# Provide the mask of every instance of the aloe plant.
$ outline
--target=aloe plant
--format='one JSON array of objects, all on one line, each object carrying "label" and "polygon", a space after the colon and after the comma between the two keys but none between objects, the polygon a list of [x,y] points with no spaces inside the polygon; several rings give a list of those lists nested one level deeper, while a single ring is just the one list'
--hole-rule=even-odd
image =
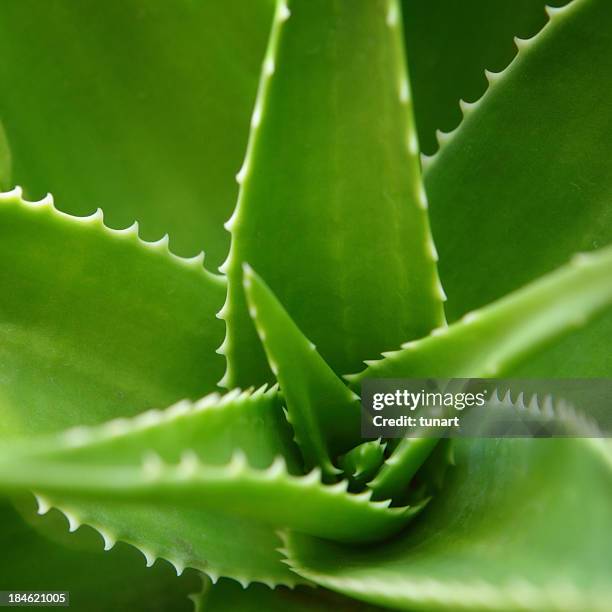
[{"label": "aloe plant", "polygon": [[[609,610],[612,604],[612,451],[606,440],[576,437],[557,439],[364,440],[360,433],[359,383],[368,377],[607,377],[612,370],[612,305],[610,85],[612,3],[607,0],[576,0],[547,10],[537,1],[294,0],[154,3],[9,0],[0,7],[1,118],[4,124],[0,208],[0,390],[1,590],[69,590],[76,609],[317,610],[438,609]],[[463,94],[475,102],[449,103]]]}]

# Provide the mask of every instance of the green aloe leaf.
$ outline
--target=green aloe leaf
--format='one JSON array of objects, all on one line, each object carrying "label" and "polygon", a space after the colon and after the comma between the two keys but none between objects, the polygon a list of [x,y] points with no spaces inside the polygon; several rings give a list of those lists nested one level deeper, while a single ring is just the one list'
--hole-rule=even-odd
[{"label": "green aloe leaf", "polygon": [[382,538],[401,529],[421,507],[388,508],[389,502],[371,502],[369,493],[358,495],[347,494],[347,481],[329,487],[321,484],[319,470],[295,477],[295,451],[274,390],[266,392],[262,389],[252,394],[235,391],[221,398],[214,394],[194,404],[184,401],[164,411],[151,411],[130,419],[119,419],[94,427],[77,427],[61,433],[4,444],[0,455],[0,489],[9,492],[36,491],[42,513],[55,506],[67,515],[71,531],[85,523],[100,531],[107,549],[119,540],[135,545],[144,554],[149,565],[158,557],[170,560],[180,574],[185,567],[193,567],[215,578],[227,575],[247,585],[250,581],[290,585],[300,582],[281,561],[277,529],[288,527],[342,541],[359,541]]},{"label": "green aloe leaf", "polygon": [[241,451],[251,467],[264,470],[278,457],[283,457],[291,474],[303,474],[298,452],[292,440],[292,432],[285,420],[277,390],[262,387],[256,391],[232,391],[223,396],[213,393],[195,402],[183,400],[164,410],[152,409],[131,418],[118,418],[94,427],[75,426],[59,434],[37,437],[35,441],[8,443],[3,446],[9,451],[43,460],[68,460],[87,465],[108,462],[118,465],[140,464],[147,453],[156,453],[164,462],[177,463],[183,459],[185,452],[194,453],[193,459],[215,466],[224,466],[231,461],[237,450]]},{"label": "green aloe leaf", "polygon": [[126,416],[154,406],[166,405],[184,397],[196,398],[210,391],[223,369],[222,359],[213,352],[223,334],[222,324],[213,317],[223,300],[225,282],[203,268],[201,258],[186,260],[170,255],[165,241],[146,245],[137,236],[137,226],[114,232],[103,225],[101,210],[87,218],[70,217],[56,210],[50,197],[36,204],[23,201],[18,189],[0,197],[0,259],[11,264],[0,267],[0,285],[8,289],[0,297],[0,371],[3,383],[0,392],[0,435],[7,436],[60,429],[75,424],[90,424],[118,416]]},{"label": "green aloe leaf", "polygon": [[473,101],[480,97],[487,87],[484,69],[499,71],[506,67],[516,53],[513,37],[527,38],[535,34],[546,22],[545,5],[564,5],[569,0],[462,0],[456,3],[445,0],[402,0],[407,54],[414,96],[415,117],[422,151],[430,155],[437,150],[436,130],[447,132],[459,125],[462,115],[458,100]]},{"label": "green aloe leaf", "polygon": [[612,595],[609,574],[612,558],[608,540],[603,535],[612,531],[612,455],[606,441],[588,439],[464,439],[456,440],[456,467],[449,470],[443,491],[400,538],[379,547],[356,549],[292,533],[287,536],[285,546],[291,567],[302,575],[326,587],[360,599],[407,610],[419,609],[554,610],[608,610]]},{"label": "green aloe leaf", "polygon": [[213,586],[210,582],[205,582],[203,590],[191,596],[196,612],[226,612],[230,611],[251,612],[285,612],[289,610],[293,612],[374,612],[384,610],[377,606],[373,606],[344,597],[332,592],[308,587],[297,587],[291,590],[281,587],[271,590],[259,585],[251,585],[245,590],[232,581],[222,580]]},{"label": "green aloe leaf", "polygon": [[598,248],[610,242],[612,233],[609,210],[610,201],[608,160],[612,152],[612,143],[604,135],[610,131],[609,106],[600,102],[610,98],[612,40],[603,26],[612,20],[612,4],[606,0],[576,0],[563,8],[552,11],[550,21],[534,38],[519,43],[520,51],[508,68],[499,74],[489,74],[491,85],[483,97],[468,109],[458,129],[445,138],[440,151],[426,165],[426,188],[430,198],[432,226],[440,249],[440,273],[450,299],[446,310],[450,320],[490,302],[561,265],[574,252]]},{"label": "green aloe leaf", "polygon": [[608,377],[612,371],[612,352],[610,351],[608,339],[612,336],[612,312],[609,308],[605,313],[585,327],[571,330],[568,334],[550,346],[532,356],[529,361],[511,369],[508,375],[516,378],[533,377],[551,378],[549,377],[570,378]]},{"label": "green aloe leaf", "polygon": [[52,190],[64,211],[84,216],[103,206],[111,227],[125,227],[137,219],[142,225],[143,236],[152,241],[169,232],[173,252],[191,256],[205,248],[212,264],[220,264],[230,243],[222,225],[236,203],[237,187],[233,178],[240,166],[248,134],[248,125],[273,10],[273,0],[176,1],[169,3],[140,0],[79,1],[63,0],[6,0],[0,7],[0,80],[5,84],[0,97],[0,117],[5,127],[12,154],[13,179],[24,186],[30,197],[38,198]]},{"label": "green aloe leaf", "polygon": [[[195,576],[187,574],[179,579],[170,564],[158,563],[152,568],[146,567],[139,552],[123,543],[108,552],[102,550],[99,534],[85,527],[75,534],[68,534],[65,517],[55,510],[44,517],[38,516],[33,507],[35,503],[31,497],[19,503],[20,512],[4,500],[0,502],[0,549],[4,552],[0,557],[0,582],[2,587],[22,591],[70,591],[70,609],[97,612],[116,610],[150,611],[154,609],[171,609],[177,612],[191,612],[193,608],[187,596],[197,582]],[[61,537],[61,530],[67,535]]]},{"label": "green aloe leaf", "polygon": [[267,355],[269,365],[280,383],[280,387],[287,404],[287,417],[295,432],[295,438],[301,448],[308,470],[320,465],[324,474],[331,480],[341,471],[333,465],[334,459],[360,443],[360,399],[337,376],[318,353],[315,346],[304,336],[270,290],[251,268],[244,265],[244,286],[250,313]]},{"label": "green aloe leaf", "polygon": [[[389,502],[371,502],[369,493],[347,494],[347,481],[331,485],[321,485],[319,471],[300,477],[290,476],[283,461],[276,461],[266,470],[255,470],[247,465],[241,454],[236,454],[230,463],[221,467],[201,464],[195,454],[185,454],[177,464],[166,464],[155,455],[145,455],[141,465],[135,465],[131,462],[119,465],[102,461],[84,465],[77,461],[56,460],[31,458],[22,450],[11,449],[8,453],[4,452],[0,462],[0,489],[10,492],[37,490],[43,499],[58,499],[62,507],[93,505],[100,506],[105,503],[115,507],[132,503],[163,509],[169,507],[180,517],[190,510],[217,512],[226,519],[235,517],[276,528],[289,528],[309,534],[345,542],[359,542],[381,540],[397,532],[422,508],[389,508]],[[191,531],[185,531],[184,537],[193,538]],[[207,524],[202,514],[201,523]]]},{"label": "green aloe leaf", "polygon": [[438,443],[438,439],[425,437],[421,438],[406,438],[401,440],[390,456],[385,462],[368,486],[374,493],[373,498],[378,499],[394,498],[406,492],[410,485],[413,476],[430,455]]},{"label": "green aloe leaf", "polygon": [[420,176],[417,141],[411,111],[410,90],[406,76],[399,4],[394,0],[358,0],[352,3],[317,0],[279,2],[253,116],[249,146],[239,178],[241,186],[237,208],[227,225],[232,234],[231,254],[223,268],[229,277],[228,301],[220,315],[227,321],[228,333],[224,349],[229,363],[223,386],[258,384],[272,379],[248,314],[242,284],[242,263],[248,261],[265,279],[303,333],[316,344],[323,357],[336,372],[352,371],[364,356],[393,347],[401,340],[421,336],[443,322],[442,293],[435,266],[436,253],[429,231],[425,197]]},{"label": "green aloe leaf", "polygon": [[346,477],[350,480],[352,486],[357,489],[361,489],[369,481],[376,475],[384,461],[384,456],[386,445],[381,439],[377,439],[361,443],[339,458],[339,464]]},{"label": "green aloe leaf", "polygon": [[355,386],[366,377],[383,377],[392,378],[430,376],[453,377],[485,377],[503,376],[526,360],[531,354],[574,328],[582,326],[612,304],[612,246],[595,252],[576,255],[571,263],[486,307],[468,314],[462,320],[445,328],[440,328],[424,339],[407,343],[400,350],[386,354],[385,358],[378,361],[371,361],[363,372],[348,377]]},{"label": "green aloe leaf", "polygon": [[[199,503],[198,496],[206,492],[192,480],[204,461],[215,475],[222,474],[216,483],[222,490],[225,486],[243,487],[245,481],[228,464],[232,458],[243,458],[259,470],[269,467],[276,458],[282,458],[289,471],[297,472],[296,452],[275,391],[261,389],[253,393],[234,391],[223,397],[213,394],[195,403],[183,401],[163,411],[151,410],[130,419],[117,419],[95,427],[78,426],[61,433],[3,444],[1,462],[7,470],[13,461],[42,475],[47,468],[59,475],[58,488],[46,489],[42,482],[26,485],[18,490],[36,490],[41,514],[56,506],[67,516],[71,532],[83,524],[93,526],[102,537],[106,549],[112,548],[117,541],[126,542],[141,550],[149,566],[158,558],[169,560],[180,574],[188,566],[204,572],[214,579],[221,575],[233,577],[245,585],[252,581],[290,585],[300,581],[280,561],[280,542],[273,527],[213,504]],[[147,489],[153,482],[145,475],[155,471],[164,461],[178,465],[179,482],[196,488],[188,502],[161,489],[155,504],[138,490],[139,482]],[[98,494],[86,496],[77,494],[78,485],[69,478],[72,468],[86,481],[97,482]],[[131,486],[135,495],[122,496],[121,483],[124,474],[136,476]],[[109,490],[98,489],[106,480],[96,474],[100,465],[108,475]],[[240,504],[249,506],[249,492],[243,488]],[[224,502],[223,490],[208,494],[218,495],[216,502]],[[275,485],[271,472],[255,472],[270,475],[270,486]]]}]

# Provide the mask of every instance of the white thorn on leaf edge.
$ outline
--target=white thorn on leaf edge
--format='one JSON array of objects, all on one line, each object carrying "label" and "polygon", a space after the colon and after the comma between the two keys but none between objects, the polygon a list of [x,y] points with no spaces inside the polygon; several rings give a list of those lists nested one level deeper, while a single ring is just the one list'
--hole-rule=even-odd
[{"label": "white thorn on leaf edge", "polygon": [[224,229],[229,232],[231,232],[234,227],[237,217],[237,210],[236,208],[230,217],[224,224]]},{"label": "white thorn on leaf edge", "polygon": [[286,3],[287,2],[282,2],[279,4],[278,17],[278,21],[281,22],[288,20],[291,15],[291,13]]},{"label": "white thorn on leaf edge", "polygon": [[386,16],[386,24],[390,27],[395,27],[398,23],[398,8],[395,0],[389,0],[387,13]]},{"label": "white thorn on leaf edge", "polygon": [[193,409],[193,404],[188,400],[184,399],[177,402],[162,412],[163,416],[168,420],[173,420],[176,418],[189,414]]},{"label": "white thorn on leaf edge", "polygon": [[255,105],[255,106],[251,120],[251,126],[252,128],[256,128],[260,125],[262,112],[261,109],[261,105],[259,101],[257,101]]},{"label": "white thorn on leaf edge", "polygon": [[404,104],[408,102],[410,95],[408,82],[406,78],[402,77],[400,81],[399,88],[399,96],[400,102]]},{"label": "white thorn on leaf edge", "polygon": [[69,532],[75,532],[79,528],[81,524],[77,518],[74,514],[66,510],[62,510],[62,511],[66,518],[68,522],[69,526]]},{"label": "white thorn on leaf edge", "polygon": [[442,326],[437,328],[436,328],[431,331],[430,336],[436,337],[441,336],[447,333],[449,329],[448,326]]},{"label": "white thorn on leaf edge", "polygon": [[498,80],[504,71],[498,72],[488,71],[490,70],[485,69],[484,72],[486,78],[489,83],[490,84]]},{"label": "white thorn on leaf edge", "polygon": [[440,259],[439,258],[438,253],[433,239],[431,235],[430,234],[428,241],[428,248],[429,254],[433,261],[436,262]]},{"label": "white thorn on leaf edge", "polygon": [[317,467],[313,468],[309,473],[301,477],[300,481],[305,485],[314,484],[320,484],[322,476],[322,472],[321,468],[317,466]]},{"label": "white thorn on leaf edge", "polygon": [[238,184],[242,184],[244,182],[246,175],[248,166],[245,159],[245,161],[238,172],[235,176],[236,180]]},{"label": "white thorn on leaf edge", "polygon": [[174,568],[176,572],[177,576],[181,576],[183,574],[185,567],[185,565],[181,562],[168,559],[168,561]]},{"label": "white thorn on leaf edge", "polygon": [[447,297],[442,285],[440,278],[438,276],[437,281],[435,288],[435,292],[439,299],[443,302],[447,300]]},{"label": "white thorn on leaf edge", "polygon": [[161,458],[157,453],[153,452],[149,452],[144,456],[142,464],[142,468],[144,473],[147,478],[155,479],[159,477],[163,470],[164,464]]},{"label": "white thorn on leaf edge", "polygon": [[463,316],[461,320],[462,324],[470,324],[475,322],[480,318],[480,314],[476,311],[470,311]]},{"label": "white thorn on leaf edge", "polygon": [[421,209],[426,210],[428,207],[428,202],[426,193],[423,184],[421,183],[419,187],[417,198],[419,206]]},{"label": "white thorn on leaf edge", "polygon": [[15,198],[21,199],[23,194],[23,189],[19,186],[15,186],[13,189],[5,192],[0,192],[0,200],[9,200]]},{"label": "white thorn on leaf edge", "polygon": [[444,145],[449,141],[452,136],[454,132],[454,130],[447,132],[437,129],[436,132],[436,138],[440,147]]},{"label": "white thorn on leaf edge", "polygon": [[423,169],[425,169],[430,166],[432,162],[435,157],[435,153],[434,155],[428,155],[424,153],[420,154],[421,165]]},{"label": "white thorn on leaf edge", "polygon": [[283,456],[277,456],[273,461],[267,471],[267,475],[272,478],[283,475],[287,472],[287,468],[285,460]]},{"label": "white thorn on leaf edge", "polygon": [[531,41],[533,39],[523,39],[515,36],[513,40],[518,50],[521,51],[527,47]]},{"label": "white thorn on leaf edge", "polygon": [[187,450],[182,453],[180,461],[177,470],[180,476],[187,478],[191,477],[197,472],[199,465],[199,459],[196,453],[192,450]]},{"label": "white thorn on leaf edge", "polygon": [[137,549],[142,553],[145,558],[146,567],[151,567],[155,563],[156,557],[153,553],[144,548],[136,546]]},{"label": "white thorn on leaf edge", "polygon": [[560,14],[569,8],[569,4],[571,4],[571,1],[568,5],[557,7],[546,5],[544,7],[549,19],[553,19],[556,16]]},{"label": "white thorn on leaf edge", "polygon": [[90,431],[87,427],[83,426],[78,426],[70,429],[65,432],[62,437],[65,444],[71,447],[76,447],[81,446],[87,443],[90,439]]},{"label": "white thorn on leaf edge", "polygon": [[462,99],[459,100],[459,105],[464,117],[477,105],[477,102],[468,102]]},{"label": "white thorn on leaf edge", "polygon": [[269,57],[265,59],[264,64],[264,72],[267,76],[271,76],[274,74],[275,68],[275,62],[273,57]]},{"label": "white thorn on leaf edge", "polygon": [[39,515],[43,515],[47,513],[51,509],[52,505],[47,499],[40,495],[35,494],[35,498],[38,506],[37,512]]},{"label": "white thorn on leaf edge", "polygon": [[242,449],[238,449],[234,451],[229,464],[229,468],[231,472],[236,473],[242,472],[247,466],[247,459],[246,455]]},{"label": "white thorn on leaf edge", "polygon": [[117,541],[115,537],[103,529],[98,527],[94,527],[102,537],[104,544],[104,550],[107,551],[111,550],[113,548]]}]

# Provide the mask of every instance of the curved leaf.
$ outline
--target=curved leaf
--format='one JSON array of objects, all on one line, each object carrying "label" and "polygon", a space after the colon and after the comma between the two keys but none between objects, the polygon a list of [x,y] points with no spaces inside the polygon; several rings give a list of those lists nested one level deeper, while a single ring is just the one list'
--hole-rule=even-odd
[{"label": "curved leaf", "polygon": [[[283,463],[277,461],[267,470],[254,470],[243,463],[238,454],[228,465],[224,467],[201,465],[191,453],[174,466],[166,464],[149,455],[139,467],[100,463],[83,465],[73,462],[31,459],[19,451],[15,458],[4,453],[0,463],[0,488],[11,493],[35,489],[43,496],[58,499],[63,507],[77,506],[92,507],[107,503],[116,506],[125,503],[139,504],[142,509],[171,507],[176,520],[182,518],[183,510],[211,511],[228,521],[233,517],[277,528],[286,528],[342,542],[362,542],[381,540],[399,532],[422,507],[388,508],[390,502],[371,502],[369,494],[346,494],[347,482],[326,486],[321,484],[317,471],[301,477],[290,476]],[[203,514],[201,523],[207,524]],[[185,535],[192,536],[186,528]]]},{"label": "curved leaf", "polygon": [[418,159],[418,146],[411,113],[410,93],[405,71],[400,9],[396,0],[359,0],[349,3],[324,0],[295,0],[280,2],[267,53],[245,161],[239,176],[241,187],[237,208],[227,225],[232,234],[231,253],[223,269],[228,271],[229,286],[228,301],[221,314],[228,327],[225,349],[229,368],[223,386],[258,384],[272,379],[247,310],[242,285],[242,263],[248,261],[265,279],[303,333],[317,345],[321,354],[336,372],[350,371],[367,355],[392,347],[402,340],[421,336],[443,321],[442,293],[437,274]]},{"label": "curved leaf", "polygon": [[118,540],[134,544],[145,556],[149,565],[160,556],[174,564],[180,574],[185,567],[195,568],[213,577],[229,576],[245,584],[256,581],[271,585],[301,582],[281,561],[277,530],[286,526],[347,542],[382,538],[401,529],[421,507],[388,508],[390,502],[370,502],[370,494],[352,495],[346,493],[346,482],[324,487],[316,470],[306,476],[295,476],[295,452],[274,391],[250,393],[233,392],[221,398],[213,394],[194,405],[184,401],[164,411],[151,411],[130,419],[118,419],[96,427],[77,427],[65,432],[3,444],[0,455],[0,490],[12,491],[36,490],[42,513],[54,505],[67,515],[72,531],[84,522],[100,532],[108,549]]},{"label": "curved leaf", "polygon": [[[97,487],[99,496],[79,496],[68,478],[57,490],[46,491],[45,487],[19,487],[26,490],[37,489],[41,514],[56,506],[67,516],[71,532],[83,523],[92,526],[101,534],[106,549],[112,548],[117,540],[132,544],[143,553],[149,566],[159,557],[169,560],[180,574],[185,567],[194,567],[215,579],[220,575],[233,577],[245,585],[252,581],[290,585],[300,582],[280,561],[279,540],[273,528],[235,512],[199,503],[195,492],[187,503],[176,496],[160,493],[162,499],[151,500],[138,493],[125,499],[113,487],[121,482],[121,475],[135,465],[139,476],[144,476],[140,466],[143,461],[148,474],[164,461],[180,464],[183,476],[189,476],[203,460],[216,472],[225,470],[230,458],[238,452],[259,469],[268,468],[275,458],[282,456],[292,471],[296,471],[296,453],[275,392],[261,389],[253,394],[233,392],[223,397],[213,394],[195,403],[181,402],[163,411],[153,410],[129,419],[117,419],[96,427],[79,426],[62,433],[30,438],[26,441],[5,443],[2,448],[2,463],[6,466],[13,462],[51,468],[64,466],[68,475],[72,468]],[[105,467],[113,482],[110,489],[98,488],[104,483],[96,476],[99,466]],[[228,474],[228,480],[236,482],[236,474]]]},{"label": "curved leaf", "polygon": [[183,397],[195,398],[211,390],[224,365],[214,351],[223,334],[222,324],[213,315],[224,299],[224,280],[205,271],[200,259],[185,260],[169,255],[166,242],[146,245],[138,238],[136,226],[119,232],[104,227],[101,211],[88,218],[70,217],[56,210],[50,197],[38,203],[24,202],[17,190],[0,196],[0,285],[5,289],[0,296],[0,436],[7,436],[60,429],[75,424],[87,424],[136,413],[155,405],[166,405]]},{"label": "curved leaf", "polygon": [[373,492],[373,498],[382,499],[395,498],[405,492],[410,485],[412,478],[421,466],[427,459],[440,441],[436,438],[403,438],[399,443],[368,486]]},{"label": "curved leaf", "polygon": [[285,544],[291,567],[302,575],[326,587],[363,600],[402,609],[439,609],[454,610],[461,608],[496,610],[607,610],[612,599],[612,588],[609,578],[612,556],[607,538],[602,536],[612,531],[612,464],[610,448],[600,451],[595,447],[603,441],[590,439],[465,439],[456,440],[456,467],[449,471],[444,490],[398,540],[381,546],[355,549],[291,533]]},{"label": "curved leaf", "polygon": [[353,489],[362,489],[366,483],[374,477],[384,462],[385,444],[379,439],[361,443],[340,458],[338,463],[345,475],[349,480]]},{"label": "curved leaf", "polygon": [[336,375],[318,353],[315,346],[306,339],[270,290],[251,268],[244,265],[244,287],[249,307],[249,311],[264,347],[270,367],[277,377],[287,405],[287,417],[295,432],[295,438],[303,453],[308,470],[320,465],[324,474],[331,480],[340,472],[332,463],[341,455],[360,443],[360,399]]},{"label": "curved leaf", "polygon": [[235,204],[237,192],[234,176],[240,166],[248,133],[248,124],[272,14],[273,0],[176,1],[169,3],[140,0],[81,1],[61,0],[8,0],[0,5],[0,80],[5,84],[0,99],[0,118],[5,126],[12,153],[13,180],[25,186],[30,197],[40,198],[49,190],[55,193],[63,211],[84,216],[103,206],[111,227],[124,227],[136,220],[141,221],[143,236],[152,241],[169,232],[173,252],[191,256],[205,248],[212,264],[220,264],[230,244],[221,226]]},{"label": "curved leaf", "polygon": [[432,225],[440,253],[440,271],[448,296],[447,312],[450,321],[519,287],[562,264],[572,253],[604,246],[612,240],[609,169],[612,141],[606,136],[612,128],[610,73],[612,69],[612,38],[607,27],[612,21],[612,4],[606,0],[575,0],[564,8],[551,11],[551,21],[532,39],[521,42],[519,54],[504,72],[490,76],[491,85],[483,97],[470,108],[461,124],[428,164],[425,179],[431,203]]},{"label": "curved leaf", "polygon": [[422,340],[405,344],[401,350],[386,354],[384,359],[370,362],[364,372],[348,377],[355,386],[366,377],[382,377],[393,378],[425,376],[458,377],[481,377],[504,376],[511,368],[519,366],[533,353],[573,328],[585,326],[587,322],[612,304],[612,246],[599,251],[575,256],[571,263],[512,294],[478,311],[468,314],[460,321],[446,328],[441,328]]}]

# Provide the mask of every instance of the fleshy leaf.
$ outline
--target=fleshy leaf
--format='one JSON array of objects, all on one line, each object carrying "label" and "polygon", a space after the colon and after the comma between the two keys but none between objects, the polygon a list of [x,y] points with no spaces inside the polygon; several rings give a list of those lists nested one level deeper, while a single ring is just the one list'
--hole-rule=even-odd
[{"label": "fleshy leaf", "polygon": [[137,220],[142,223],[143,236],[152,241],[169,232],[173,252],[191,256],[205,248],[210,261],[217,266],[227,254],[229,240],[221,225],[234,207],[238,190],[233,178],[240,165],[248,137],[248,124],[273,11],[273,0],[175,1],[169,3],[140,0],[111,0],[103,3],[91,2],[21,0],[4,2],[0,5],[0,79],[5,85],[0,102],[0,116],[5,126],[12,153],[13,180],[24,186],[29,197],[41,198],[50,189],[57,197],[61,210],[83,216],[102,206],[112,227],[124,227]]},{"label": "fleshy leaf", "polygon": [[488,73],[490,87],[481,99],[467,109],[464,119],[426,166],[426,188],[430,198],[432,226],[440,252],[440,273],[449,298],[447,314],[451,321],[514,290],[563,264],[572,253],[606,246],[612,239],[608,159],[612,156],[612,140],[603,136],[610,131],[609,105],[600,101],[610,100],[610,73],[612,69],[612,40],[605,27],[612,21],[612,4],[606,0],[575,0],[562,9],[549,9],[550,21],[533,39],[517,41],[520,51],[507,69],[497,74]]},{"label": "fleshy leaf", "polygon": [[[119,465],[102,461],[85,465],[69,461],[32,459],[22,451],[11,449],[11,453],[3,452],[0,462],[0,489],[10,492],[36,490],[45,499],[57,499],[64,508],[101,506],[105,504],[120,509],[122,504],[138,504],[142,508],[171,509],[177,521],[194,509],[202,515],[201,523],[206,525],[206,512],[218,513],[227,522],[234,518],[270,526],[276,529],[286,528],[342,542],[366,542],[384,539],[399,532],[422,507],[388,508],[390,502],[371,502],[369,493],[348,495],[346,481],[332,485],[321,485],[319,470],[302,477],[291,476],[282,461],[276,461],[266,470],[255,470],[246,465],[241,454],[237,454],[229,464],[221,467],[201,464],[194,454],[185,455],[180,462],[172,465],[166,464],[155,455],[146,455],[140,467],[130,463]],[[186,522],[184,536],[188,542],[192,534]]]},{"label": "fleshy leaf", "polygon": [[118,416],[126,416],[157,405],[166,405],[184,397],[196,398],[212,390],[224,364],[214,351],[223,334],[222,324],[213,315],[220,306],[225,292],[223,279],[204,270],[201,258],[186,260],[170,255],[165,240],[148,245],[139,239],[136,226],[120,231],[110,230],[103,225],[101,210],[87,218],[74,218],[56,211],[50,196],[37,203],[24,202],[18,190],[0,195],[0,286],[7,288],[0,297],[0,415],[0,436],[7,436],[60,429],[75,424],[90,424]]},{"label": "fleshy leaf", "polygon": [[[604,34],[612,16],[610,3],[603,0],[574,0],[564,10],[547,9],[551,21],[535,38],[515,41],[520,51],[509,67],[500,74],[486,73],[491,87],[478,102],[464,106],[465,119],[454,133],[442,136],[442,151],[426,163],[426,182],[431,201],[432,224],[441,250],[441,275],[451,299],[446,310],[450,320],[499,297],[561,264],[572,252],[605,246],[612,239],[612,225],[609,211],[608,168],[606,160],[612,155],[610,140],[601,136],[610,130],[608,106],[599,101],[609,99],[610,39]],[[612,369],[612,354],[608,346],[612,331],[612,313],[585,329],[574,333],[560,344],[546,349],[533,364],[529,363],[511,375],[555,377],[606,377]],[[509,125],[521,125],[520,131],[508,129]]]},{"label": "fleshy leaf", "polygon": [[379,499],[395,498],[400,494],[405,493],[410,484],[412,477],[431,454],[439,440],[435,438],[425,437],[421,438],[406,438],[402,439],[371,482],[367,485],[374,493],[372,498]]},{"label": "fleshy leaf", "polygon": [[277,377],[287,405],[287,416],[295,432],[295,438],[301,449],[308,469],[320,466],[324,474],[331,479],[340,472],[332,463],[341,454],[345,453],[360,442],[360,400],[331,369],[318,353],[315,346],[304,336],[270,290],[251,268],[244,265],[244,286],[250,313],[267,355],[272,370]]},{"label": "fleshy leaf", "polygon": [[237,208],[226,226],[232,233],[230,256],[222,269],[229,273],[229,298],[221,314],[228,327],[224,349],[229,367],[222,384],[228,387],[263,383],[272,379],[247,310],[242,285],[242,263],[248,261],[266,281],[304,334],[315,343],[324,359],[339,373],[352,371],[365,356],[391,348],[402,340],[419,337],[443,322],[443,294],[436,271],[436,254],[430,233],[418,158],[418,145],[411,113],[410,91],[405,69],[400,8],[396,0],[359,0],[339,3],[326,0],[293,0],[279,3],[264,66],[246,157],[238,177],[241,187]]},{"label": "fleshy leaf", "polygon": [[67,515],[71,531],[84,523],[97,529],[110,549],[118,539],[134,545],[145,555],[148,565],[161,556],[174,564],[179,574],[186,567],[193,567],[215,578],[228,575],[244,584],[256,581],[271,585],[301,582],[281,561],[277,529],[289,527],[342,541],[370,541],[398,532],[421,507],[389,508],[389,502],[371,502],[369,493],[357,495],[347,494],[347,481],[331,486],[322,485],[318,469],[305,476],[295,476],[295,451],[274,390],[251,393],[232,392],[221,398],[213,394],[194,405],[184,401],[162,412],[151,411],[130,419],[117,419],[103,425],[76,428],[60,433],[4,443],[0,452],[0,490],[11,492],[35,490],[42,514],[54,505]]},{"label": "fleshy leaf", "polygon": [[[483,69],[498,71],[506,67],[516,53],[513,37],[526,38],[535,34],[546,22],[545,4],[565,5],[568,0],[463,0],[459,2],[444,0],[402,0],[408,62],[414,95],[415,117],[422,151],[430,155],[437,149],[436,130],[448,132],[460,122],[463,108],[469,107],[469,101],[478,99],[488,86]],[[456,102],[461,99],[461,106]]]},{"label": "fleshy leaf", "polygon": [[[75,427],[59,434],[28,438],[27,442],[5,443],[2,448],[3,458],[12,461],[78,469],[86,480],[96,481],[97,466],[105,466],[117,485],[126,468],[138,466],[136,471],[147,481],[140,466],[150,475],[164,462],[176,463],[179,476],[188,479],[202,462],[224,471],[232,456],[243,457],[259,469],[268,468],[276,458],[283,457],[291,471],[297,472],[296,451],[275,392],[261,389],[253,393],[232,392],[223,397],[213,394],[195,403],[183,401],[163,411],[152,410],[130,419],[117,419],[95,427]],[[92,526],[101,534],[106,549],[112,548],[117,540],[131,543],[143,553],[149,566],[158,558],[168,559],[180,573],[184,567],[194,567],[215,579],[220,575],[229,576],[245,584],[255,580],[270,585],[280,584],[292,585],[300,581],[280,561],[279,540],[273,528],[223,509],[200,507],[196,500],[189,504],[173,502],[171,497],[151,502],[138,495],[123,500],[109,490],[92,497],[74,495],[68,479],[56,492],[34,487],[37,491],[41,514],[51,507],[58,507],[68,518],[71,532],[83,523]]]},{"label": "fleshy leaf", "polygon": [[310,587],[298,587],[291,590],[281,587],[271,590],[259,585],[251,585],[245,590],[232,581],[222,580],[215,584],[206,583],[202,591],[191,596],[195,606],[195,612],[227,612],[231,611],[250,612],[284,612],[288,610],[292,612],[382,612],[383,609],[350,599],[320,588],[314,589]]},{"label": "fleshy leaf", "polygon": [[[20,514],[6,500],[0,500],[0,549],[4,552],[0,557],[0,580],[2,587],[18,591],[70,591],[70,610],[86,612],[106,612],[110,610],[151,611],[151,602],[163,609],[170,609],[177,612],[192,612],[187,596],[197,582],[194,576],[185,576],[177,579],[175,570],[167,563],[158,563],[152,568],[145,567],[140,552],[122,543],[109,552],[102,551],[100,535],[85,527],[75,534],[67,534],[66,518],[54,510],[44,517],[37,516],[33,507],[35,503],[31,497],[19,505]],[[66,534],[62,539],[58,535],[60,530]]]},{"label": "fleshy leaf", "polygon": [[463,439],[455,440],[457,466],[449,470],[444,490],[398,540],[373,548],[351,548],[292,533],[288,535],[285,545],[291,566],[303,576],[326,587],[363,600],[406,610],[430,608],[452,610],[462,608],[494,610],[607,610],[612,599],[609,569],[612,563],[612,555],[606,535],[612,531],[612,455],[607,441],[588,439]]},{"label": "fleshy leaf", "polygon": [[362,372],[349,378],[355,384],[368,377],[381,377],[394,378],[428,376],[455,377],[485,377],[502,376],[525,360],[530,354],[573,328],[583,326],[612,303],[612,247],[593,252],[576,255],[571,263],[500,300],[480,310],[466,315],[461,321],[437,330],[422,340],[405,344],[401,350],[390,353],[382,360],[374,361]]},{"label": "fleshy leaf", "polygon": [[384,461],[385,445],[379,438],[375,440],[367,441],[355,447],[339,459],[339,464],[347,478],[349,478],[351,485],[357,489],[361,489],[370,480],[374,477],[380,468]]},{"label": "fleshy leaf", "polygon": [[154,452],[165,462],[174,463],[191,460],[183,455],[187,451],[195,455],[190,458],[216,467],[228,464],[238,449],[242,452],[251,467],[265,470],[279,455],[284,459],[291,474],[302,474],[298,451],[292,440],[292,431],[286,422],[276,389],[261,388],[255,392],[234,390],[223,396],[213,393],[195,402],[183,400],[164,410],[153,409],[129,419],[119,418],[94,427],[75,426],[59,434],[37,437],[35,443],[5,443],[4,447],[11,452],[26,450],[27,457],[52,460],[68,459],[81,464],[114,463],[118,465],[139,464],[148,452]]}]

